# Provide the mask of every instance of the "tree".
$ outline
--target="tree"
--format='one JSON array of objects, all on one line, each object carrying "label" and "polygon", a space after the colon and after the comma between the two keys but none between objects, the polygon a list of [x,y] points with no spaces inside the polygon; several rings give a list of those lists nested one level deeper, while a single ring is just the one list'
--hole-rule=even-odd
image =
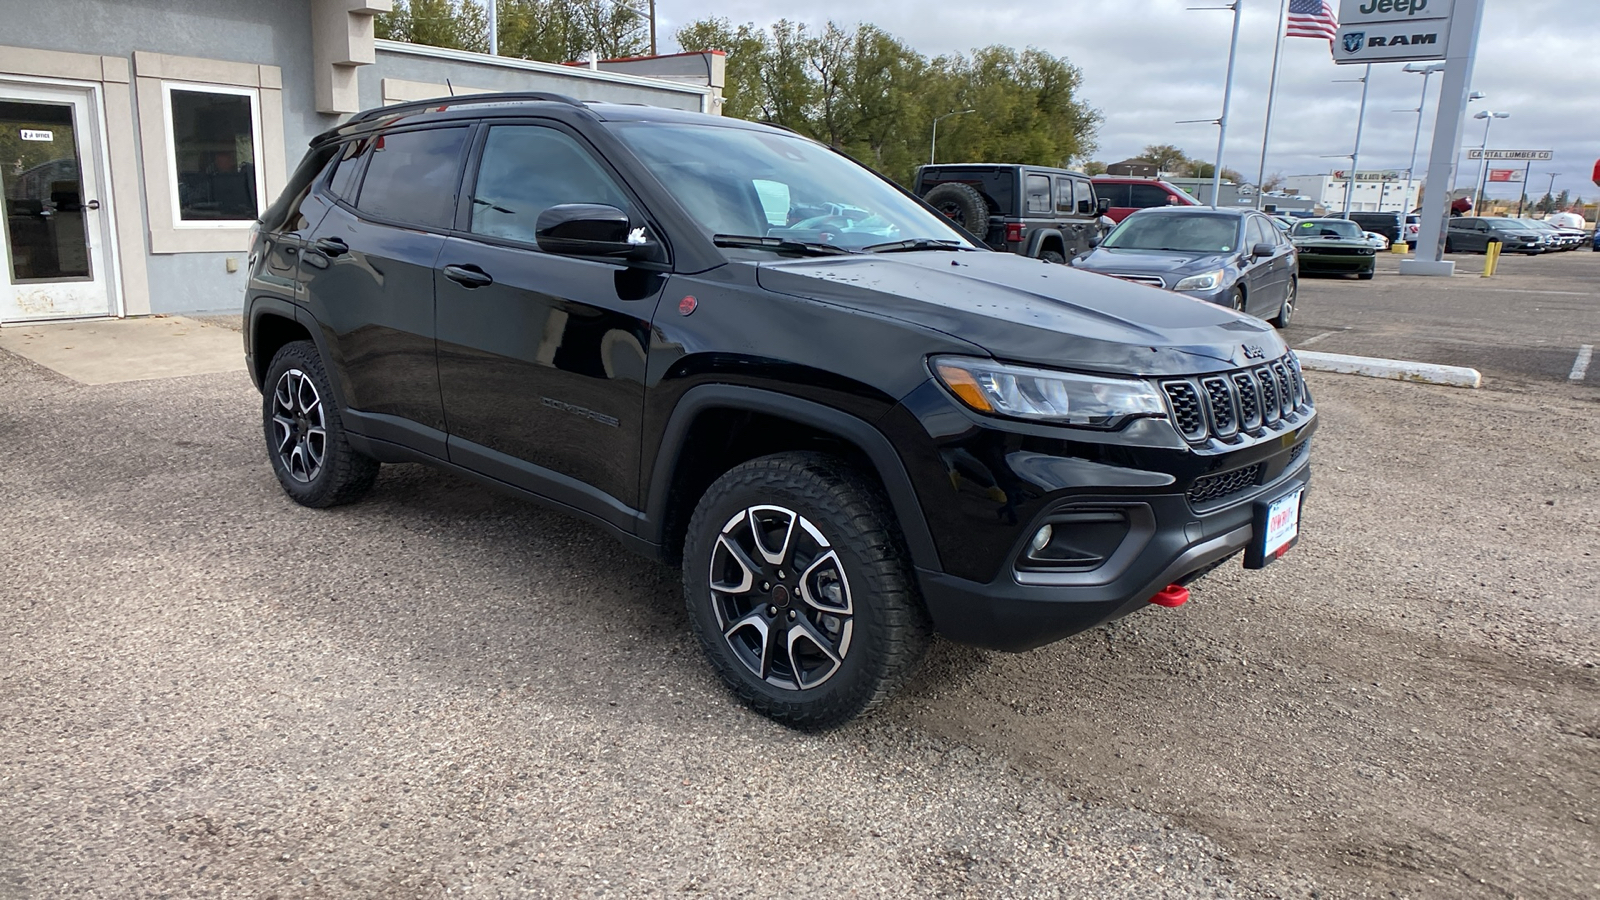
[{"label": "tree", "polygon": [[375,33],[382,38],[448,48],[484,52],[488,51],[487,20],[483,7],[469,0],[395,0],[393,10],[379,16],[375,24]]},{"label": "tree", "polygon": [[1099,161],[1088,161],[1083,165],[1082,170],[1085,174],[1092,176],[1105,174],[1108,168],[1106,163]]},{"label": "tree", "polygon": [[1547,215],[1554,211],[1555,207],[1555,199],[1552,194],[1547,192],[1535,205],[1535,209],[1540,212]]},{"label": "tree", "polygon": [[1183,150],[1173,145],[1159,144],[1146,146],[1141,153],[1139,158],[1150,162],[1156,165],[1158,171],[1168,173],[1180,173],[1188,171],[1191,161]]},{"label": "tree", "polygon": [[1274,172],[1263,179],[1263,183],[1259,186],[1262,192],[1274,192],[1284,187],[1285,183],[1285,178],[1281,172]]},{"label": "tree", "polygon": [[[1190,177],[1207,179],[1212,178],[1215,170],[1214,164],[1208,162],[1192,161],[1188,165],[1186,174]],[[1236,184],[1243,184],[1243,176],[1235,170],[1223,167],[1221,173],[1223,182],[1230,181]]]},{"label": "tree", "polygon": [[[500,55],[559,62],[578,60],[592,51],[607,59],[637,55],[648,49],[648,17],[637,0],[497,0],[498,51]],[[483,52],[488,52],[487,18],[482,0],[395,0],[393,12],[379,15],[374,28],[380,38]]]}]

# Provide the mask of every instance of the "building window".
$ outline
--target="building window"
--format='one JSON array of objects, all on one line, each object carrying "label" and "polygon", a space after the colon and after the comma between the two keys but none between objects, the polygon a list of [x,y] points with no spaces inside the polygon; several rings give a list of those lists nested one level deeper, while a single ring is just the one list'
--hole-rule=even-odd
[{"label": "building window", "polygon": [[163,83],[174,227],[236,227],[253,222],[267,203],[258,170],[262,143],[259,97],[256,89],[168,83]]}]

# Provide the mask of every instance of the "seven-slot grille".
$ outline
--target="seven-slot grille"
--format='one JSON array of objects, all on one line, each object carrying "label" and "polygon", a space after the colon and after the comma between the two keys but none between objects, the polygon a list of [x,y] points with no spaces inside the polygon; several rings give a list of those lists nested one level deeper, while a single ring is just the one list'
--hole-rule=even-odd
[{"label": "seven-slot grille", "polygon": [[1270,363],[1248,369],[1197,378],[1166,381],[1162,383],[1177,429],[1188,441],[1200,443],[1212,438],[1226,442],[1234,439],[1242,432],[1253,432],[1296,423],[1299,418],[1298,412],[1309,400],[1298,362],[1292,353]]}]

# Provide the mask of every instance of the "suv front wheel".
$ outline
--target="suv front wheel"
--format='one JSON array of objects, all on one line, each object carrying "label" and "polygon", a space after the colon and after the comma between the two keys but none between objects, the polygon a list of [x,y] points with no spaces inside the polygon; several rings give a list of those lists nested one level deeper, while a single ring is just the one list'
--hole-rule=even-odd
[{"label": "suv front wheel", "polygon": [[737,696],[754,709],[789,726],[806,729],[833,728],[877,705],[911,674],[929,643],[931,631],[887,505],[878,489],[838,459],[816,453],[786,453],[756,459],[729,470],[706,491],[691,520],[684,550],[684,588],[689,621],[714,667]]},{"label": "suv front wheel", "polygon": [[369,491],[376,479],[380,463],[355,451],[347,442],[340,413],[318,350],[309,340],[288,343],[274,355],[263,384],[263,424],[268,453],[274,471],[285,492],[299,504],[319,509],[356,501]]}]

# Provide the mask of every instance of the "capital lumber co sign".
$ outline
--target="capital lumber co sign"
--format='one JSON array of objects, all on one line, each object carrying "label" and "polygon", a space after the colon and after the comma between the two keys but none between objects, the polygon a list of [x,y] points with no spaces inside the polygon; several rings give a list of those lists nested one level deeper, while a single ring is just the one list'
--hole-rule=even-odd
[{"label": "capital lumber co sign", "polygon": [[1432,60],[1445,58],[1455,0],[1342,0],[1339,19],[1340,27],[1332,48],[1335,62],[1339,64]]},{"label": "capital lumber co sign", "polygon": [[1493,160],[1538,161],[1552,160],[1554,151],[1546,150],[1485,150],[1474,148],[1467,151],[1467,159],[1472,160],[1480,160],[1484,159]]}]

